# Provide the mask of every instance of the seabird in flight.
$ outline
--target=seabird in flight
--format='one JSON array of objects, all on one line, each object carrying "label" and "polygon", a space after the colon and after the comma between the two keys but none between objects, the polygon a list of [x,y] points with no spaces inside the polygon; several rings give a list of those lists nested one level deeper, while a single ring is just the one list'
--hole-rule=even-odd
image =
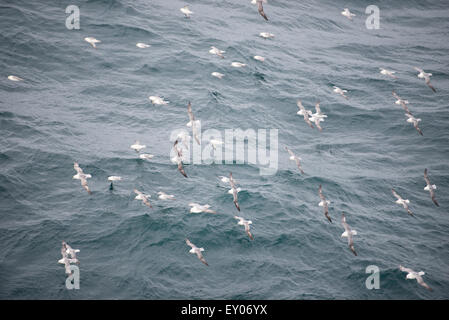
[{"label": "seabird in flight", "polygon": [[259,14],[267,21],[268,21],[268,18],[265,13],[263,7],[262,3],[263,1],[261,0],[257,0],[258,10]]},{"label": "seabird in flight", "polygon": [[410,113],[410,111],[407,106],[408,103],[409,105],[409,101],[407,100],[405,100],[399,97],[395,91],[393,91],[392,94],[395,99],[396,99],[395,104],[400,105],[402,106],[404,110],[408,113]]},{"label": "seabird in flight", "polygon": [[102,41],[95,39],[97,38],[91,37],[88,37],[84,38],[85,41],[89,43],[95,48],[96,48],[96,43],[100,43]]},{"label": "seabird in flight", "polygon": [[423,134],[421,130],[418,126],[418,124],[421,120],[420,118],[416,118],[409,112],[404,115],[406,115],[408,119],[406,121],[413,124],[414,128],[417,130],[420,135],[424,135]]},{"label": "seabird in flight", "polygon": [[140,200],[147,206],[151,208],[153,207],[148,199],[148,198],[152,196],[148,195],[147,195],[143,193],[136,189],[134,189],[134,193],[138,195],[135,198],[135,200]]},{"label": "seabird in flight", "polygon": [[198,137],[198,133],[197,124],[201,121],[199,120],[195,120],[195,118],[193,114],[190,101],[189,102],[187,108],[188,114],[190,121],[186,124],[187,126],[192,128],[192,135],[193,135],[195,140],[198,144],[199,145],[201,144]]},{"label": "seabird in flight", "polygon": [[436,92],[436,90],[432,85],[430,82],[430,78],[432,75],[432,73],[426,73],[423,69],[416,67],[414,67],[415,70],[419,72],[419,74],[417,76],[418,78],[425,79],[425,83],[435,92]]},{"label": "seabird in flight", "polygon": [[290,155],[289,159],[296,162],[296,164],[301,173],[304,174],[304,172],[301,166],[300,160],[302,160],[301,158],[297,156],[287,147],[285,147],[286,150]]},{"label": "seabird in flight", "polygon": [[330,203],[330,201],[326,200],[326,199],[322,192],[322,187],[320,184],[319,189],[319,196],[321,200],[318,205],[322,207],[323,207],[324,213],[329,222],[333,223],[329,215],[328,206]]},{"label": "seabird in flight", "polygon": [[186,239],[186,244],[192,248],[189,252],[193,254],[196,254],[198,258],[201,262],[207,266],[208,266],[208,264],[204,258],[201,252],[204,251],[204,248],[199,248],[194,245],[194,244],[189,241],[189,239]]},{"label": "seabird in flight", "polygon": [[252,224],[252,221],[248,220],[246,220],[243,218],[238,216],[234,216],[235,219],[239,220],[238,225],[243,225],[245,227],[245,231],[251,240],[254,240],[254,238],[250,231],[250,224]]},{"label": "seabird in flight", "polygon": [[409,268],[403,267],[401,264],[399,267],[400,271],[408,273],[406,277],[406,279],[416,279],[419,285],[423,286],[424,287],[430,291],[432,291],[432,289],[423,281],[422,276],[425,275],[425,272],[421,271],[420,272],[416,272],[413,270]]},{"label": "seabird in flight", "polygon": [[411,210],[409,209],[408,204],[411,202],[407,199],[404,199],[398,194],[396,192],[393,188],[392,191],[393,194],[397,199],[398,200],[394,202],[396,203],[403,206],[407,211],[408,213],[409,214],[413,216],[413,214]]},{"label": "seabird in flight", "polygon": [[357,15],[354,15],[356,14],[351,13],[349,9],[347,8],[345,8],[344,11],[341,12],[341,14],[351,20],[352,20],[352,17]]},{"label": "seabird in flight", "polygon": [[309,118],[312,114],[312,111],[308,110],[305,109],[300,100],[297,101],[297,105],[299,109],[300,110],[296,113],[299,115],[301,115],[304,117],[304,121],[312,128],[314,128],[314,127],[311,122]]},{"label": "seabird in flight", "polygon": [[141,145],[139,141],[137,139],[136,142],[132,145],[129,147],[134,150],[138,153],[140,153],[141,150],[147,147],[145,146],[147,145]]},{"label": "seabird in flight", "polygon": [[427,167],[424,171],[424,177],[426,184],[426,188],[425,186],[424,190],[429,191],[430,195],[432,200],[436,206],[440,206],[439,205],[435,197],[435,192],[433,191],[437,188],[436,185],[432,184],[431,183],[427,173],[428,172]]},{"label": "seabird in flight", "polygon": [[349,99],[348,98],[345,94],[347,91],[348,90],[344,90],[336,86],[333,86],[334,90],[333,91],[338,94],[339,94],[345,98],[345,99]]},{"label": "seabird in flight", "polygon": [[76,161],[74,164],[74,168],[77,172],[77,174],[73,176],[73,179],[79,179],[81,182],[82,187],[89,193],[87,194],[92,194],[92,193],[88,186],[87,181],[88,178],[92,178],[90,174],[85,174],[81,168],[80,168],[78,163]]},{"label": "seabird in flight", "polygon": [[185,16],[186,18],[190,18],[190,15],[194,13],[195,12],[193,12],[189,9],[187,5],[180,9],[180,10]]},{"label": "seabird in flight", "polygon": [[309,119],[310,121],[315,123],[315,124],[319,130],[320,131],[322,131],[322,129],[320,125],[320,122],[325,120],[323,119],[327,117],[327,115],[323,114],[320,108],[320,102],[317,102],[315,106],[316,113],[312,114],[310,118]]},{"label": "seabird in flight", "polygon": [[184,170],[182,160],[182,151],[177,147],[178,143],[178,140],[176,140],[174,144],[174,149],[176,154],[175,159],[178,167],[178,171],[185,177],[187,178],[187,176]]},{"label": "seabird in flight", "polygon": [[342,213],[342,223],[344,227],[345,230],[346,231],[342,233],[341,237],[347,237],[348,239],[348,246],[355,256],[357,256],[357,254],[354,248],[353,239],[353,235],[357,235],[357,234],[356,230],[352,230],[348,224],[346,223],[346,219],[344,213]]},{"label": "seabird in flight", "polygon": [[235,182],[232,175],[232,173],[231,171],[229,178],[229,183],[230,183],[233,196],[233,201],[238,211],[240,211],[240,208],[238,202],[238,192],[239,192],[238,188],[236,188]]}]

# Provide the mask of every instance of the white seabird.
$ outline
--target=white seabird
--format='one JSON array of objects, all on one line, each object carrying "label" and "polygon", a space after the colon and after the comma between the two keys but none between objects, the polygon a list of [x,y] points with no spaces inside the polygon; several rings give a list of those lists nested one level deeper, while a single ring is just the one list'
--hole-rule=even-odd
[{"label": "white seabird", "polygon": [[189,9],[187,5],[180,9],[180,10],[185,16],[186,18],[190,18],[190,15],[194,13],[195,12],[193,12]]},{"label": "white seabird", "polygon": [[151,154],[147,154],[145,153],[143,154],[139,154],[139,158],[143,160],[149,160],[153,158],[155,156]]},{"label": "white seabird", "polygon": [[404,199],[398,194],[397,193],[393,188],[392,191],[393,195],[398,199],[394,202],[396,203],[402,206],[403,206],[403,208],[407,210],[408,214],[413,215],[412,211],[409,209],[408,204],[411,202],[407,199]]},{"label": "white seabird", "polygon": [[433,92],[436,92],[436,90],[432,85],[430,82],[430,78],[432,75],[432,73],[426,73],[423,69],[416,67],[414,67],[415,70],[419,72],[419,73],[417,76],[418,78],[425,79],[425,84],[431,88]]},{"label": "white seabird", "polygon": [[169,102],[158,96],[149,96],[149,99],[153,105],[167,105]]},{"label": "white seabird", "polygon": [[77,172],[77,174],[73,176],[73,179],[79,179],[81,182],[82,187],[89,193],[87,194],[92,194],[92,193],[88,186],[87,181],[88,178],[92,178],[90,174],[85,174],[81,168],[80,168],[78,163],[76,161],[74,164],[74,168]]},{"label": "white seabird", "polygon": [[65,252],[71,256],[71,258],[76,259],[76,253],[78,253],[81,251],[78,249],[74,249],[64,241],[62,243],[63,248],[65,248]]},{"label": "white seabird", "polygon": [[147,195],[143,193],[136,189],[133,189],[134,193],[138,195],[133,199],[137,200],[141,200],[143,203],[144,204],[149,207],[152,208],[152,206],[149,200],[147,199],[151,197],[150,195]]},{"label": "white seabird", "polygon": [[95,48],[96,48],[96,43],[100,43],[101,41],[93,37],[85,37],[84,40],[89,43]]},{"label": "white seabird", "polygon": [[408,273],[406,277],[406,279],[416,279],[419,285],[423,286],[424,287],[430,291],[432,291],[432,289],[423,281],[422,276],[425,275],[425,272],[421,271],[420,272],[416,272],[413,270],[409,268],[403,267],[401,264],[399,267],[400,271]]},{"label": "white seabird", "polygon": [[391,71],[383,68],[379,68],[381,74],[384,75],[388,76],[392,78],[397,79],[397,77],[393,74],[397,73],[395,71]]},{"label": "white seabird", "polygon": [[312,114],[312,111],[308,110],[306,110],[304,106],[302,104],[300,100],[297,101],[297,105],[299,109],[300,110],[296,113],[299,115],[302,115],[304,119],[304,120],[311,128],[315,128],[314,127],[311,122],[309,118]]},{"label": "white seabird", "polygon": [[195,120],[195,118],[193,114],[190,101],[189,102],[187,108],[188,115],[190,121],[185,125],[192,128],[192,134],[195,140],[198,144],[199,145],[201,144],[198,137],[198,130],[197,126],[200,122],[200,120]]},{"label": "white seabird", "polygon": [[286,150],[290,155],[289,159],[296,162],[296,164],[302,175],[304,172],[301,166],[300,160],[302,160],[301,158],[297,156],[287,147],[285,147]]},{"label": "white seabird", "polygon": [[190,212],[191,213],[199,213],[203,212],[216,214],[216,211],[210,209],[210,205],[206,204],[207,205],[201,205],[197,203],[189,203],[188,205],[191,207]]},{"label": "white seabird", "polygon": [[246,65],[246,64],[238,62],[232,62],[231,65],[232,66],[238,68],[247,66]]},{"label": "white seabird", "polygon": [[252,224],[252,221],[250,220],[246,220],[243,218],[238,216],[234,216],[235,219],[239,220],[238,225],[243,225],[245,229],[245,231],[251,240],[254,240],[254,238],[250,231],[250,224]]},{"label": "white seabird", "polygon": [[320,184],[319,188],[318,193],[319,191],[319,196],[321,200],[318,205],[321,207],[323,207],[324,214],[328,220],[328,221],[332,223],[332,221],[329,215],[328,206],[330,203],[330,201],[326,200],[326,199],[323,193],[322,192],[322,187]]},{"label": "white seabird", "polygon": [[217,48],[213,46],[211,46],[211,50],[210,48],[209,53],[214,54],[222,58],[224,58],[223,53],[225,53],[225,51],[221,50],[220,50]]},{"label": "white seabird", "polygon": [[347,90],[344,90],[336,86],[333,86],[334,90],[333,91],[338,94],[339,94],[345,98],[346,99],[348,99],[348,97],[344,94],[347,93]]},{"label": "white seabird", "polygon": [[233,201],[238,211],[240,211],[240,208],[238,202],[238,194],[239,190],[240,189],[236,188],[235,182],[233,179],[232,173],[231,171],[229,178],[229,184],[230,182],[233,197]]},{"label": "white seabird", "polygon": [[437,188],[435,184],[431,184],[430,180],[428,176],[428,172],[427,167],[424,171],[424,177],[426,184],[424,190],[429,191],[430,195],[432,200],[436,206],[440,206],[439,205],[435,197],[435,192],[433,191]]},{"label": "white seabird", "polygon": [[223,74],[219,72],[212,72],[211,75],[220,79],[222,79],[224,75],[225,74]]},{"label": "white seabird", "polygon": [[392,91],[392,94],[395,99],[396,99],[395,104],[400,105],[402,106],[404,110],[408,113],[410,113],[410,110],[408,109],[407,104],[409,104],[409,101],[407,100],[405,100],[399,97],[395,91]]},{"label": "white seabird", "polygon": [[193,254],[196,254],[198,258],[201,262],[207,266],[208,266],[208,264],[202,254],[203,251],[205,251],[204,248],[199,248],[194,245],[194,244],[189,241],[189,239],[186,239],[186,244],[192,248],[189,252]]},{"label": "white seabird", "polygon": [[176,140],[173,147],[175,151],[176,157],[175,155],[175,160],[177,164],[178,168],[178,170],[183,176],[187,178],[187,176],[184,170],[182,160],[182,151],[177,147],[178,143],[178,140]]},{"label": "white seabird", "polygon": [[148,44],[142,43],[140,42],[135,45],[139,48],[147,48],[151,46]]},{"label": "white seabird", "polygon": [[129,147],[134,150],[138,153],[140,153],[141,150],[147,147],[145,146],[147,145],[141,145],[139,141],[137,139],[136,142],[132,145]]},{"label": "white seabird", "polygon": [[265,61],[265,58],[261,56],[257,55],[256,54],[253,58],[256,60],[261,61],[261,62]]},{"label": "white seabird", "polygon": [[342,223],[344,227],[345,230],[346,231],[342,233],[341,237],[347,237],[348,239],[348,246],[355,256],[357,256],[357,254],[354,248],[353,239],[353,235],[357,235],[357,231],[356,230],[352,230],[348,224],[346,223],[346,219],[344,213],[342,213]]},{"label": "white seabird", "polygon": [[354,15],[356,14],[351,13],[349,9],[348,8],[344,8],[344,11],[341,12],[341,14],[351,20],[352,20],[352,17],[357,15]]},{"label": "white seabird", "polygon": [[315,106],[316,113],[312,114],[310,118],[309,119],[310,121],[315,123],[315,124],[319,130],[320,131],[322,131],[322,127],[320,126],[320,122],[324,121],[324,118],[327,118],[327,115],[323,114],[320,108],[320,102],[317,102]]},{"label": "white seabird", "polygon": [[421,129],[419,128],[418,124],[421,120],[420,118],[416,118],[409,112],[405,114],[408,119],[406,121],[413,124],[414,128],[417,130],[420,135],[423,135],[423,133]]},{"label": "white seabird", "polygon": [[17,76],[11,75],[9,75],[8,78],[9,80],[17,82],[18,81],[23,81],[23,79]]},{"label": "white seabird", "polygon": [[174,195],[170,195],[165,193],[166,192],[159,191],[158,193],[157,191],[158,197],[159,199],[164,200],[175,200],[175,199]]},{"label": "white seabird", "polygon": [[270,38],[274,38],[274,34],[266,32],[262,32],[258,35],[261,37],[266,39]]}]

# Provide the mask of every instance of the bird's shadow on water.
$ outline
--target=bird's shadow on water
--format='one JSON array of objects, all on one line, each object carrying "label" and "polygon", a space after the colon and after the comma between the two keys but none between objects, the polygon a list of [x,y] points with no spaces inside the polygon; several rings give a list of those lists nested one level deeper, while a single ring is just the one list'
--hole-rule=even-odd
[{"label": "bird's shadow on water", "polygon": [[257,80],[264,82],[266,82],[265,76],[266,75],[260,72],[256,71],[253,74],[254,78]]}]

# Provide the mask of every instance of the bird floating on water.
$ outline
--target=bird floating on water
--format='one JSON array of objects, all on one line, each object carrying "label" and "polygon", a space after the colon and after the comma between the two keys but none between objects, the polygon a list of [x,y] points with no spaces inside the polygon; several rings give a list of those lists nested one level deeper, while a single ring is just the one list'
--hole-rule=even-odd
[{"label": "bird floating on water", "polygon": [[424,177],[426,184],[424,190],[429,191],[430,195],[432,200],[436,206],[440,206],[439,205],[435,197],[435,192],[433,191],[437,189],[437,188],[435,184],[431,184],[430,180],[428,176],[428,172],[427,168],[425,168],[424,173]]},{"label": "bird floating on water", "polygon": [[302,175],[304,172],[301,166],[300,160],[302,160],[301,158],[297,156],[287,147],[285,147],[286,150],[290,155],[289,159],[296,162],[296,164]]},{"label": "bird floating on water", "polygon": [[139,158],[143,160],[149,160],[153,158],[155,156],[151,154],[147,154],[145,153],[143,154],[139,154]]},{"label": "bird floating on water", "polygon": [[318,189],[319,195],[319,196],[321,200],[318,205],[321,207],[323,207],[324,214],[328,221],[332,223],[332,221],[329,215],[328,206],[330,203],[330,201],[326,200],[326,199],[323,193],[322,192],[322,187],[323,186],[319,185],[319,191]]},{"label": "bird floating on water", "polygon": [[173,195],[166,194],[165,192],[159,191],[158,193],[157,191],[158,197],[159,199],[164,200],[175,200],[175,196]]},{"label": "bird floating on water", "polygon": [[393,74],[397,73],[395,71],[391,71],[383,68],[378,68],[380,69],[380,73],[383,75],[385,75],[395,79],[397,79],[397,77]]},{"label": "bird floating on water", "polygon": [[232,66],[238,68],[247,66],[246,65],[246,64],[238,62],[232,62],[231,65]]},{"label": "bird floating on water", "polygon": [[147,147],[145,146],[147,145],[142,145],[137,139],[136,142],[132,145],[129,147],[134,150],[138,153],[140,153],[141,150]]},{"label": "bird floating on water", "polygon": [[398,199],[394,202],[402,206],[408,213],[408,214],[413,216],[413,214],[411,210],[410,211],[408,204],[411,202],[407,199],[404,199],[398,194],[397,193],[393,188],[392,191],[393,195]]},{"label": "bird floating on water", "polygon": [[89,193],[87,194],[92,194],[92,193],[88,186],[87,181],[88,178],[92,178],[90,174],[85,174],[81,168],[80,168],[78,163],[76,161],[74,164],[74,168],[77,172],[77,174],[73,176],[73,179],[77,179],[81,181],[81,184],[84,189]]},{"label": "bird floating on water", "polygon": [[274,34],[266,32],[262,32],[258,35],[261,37],[266,39],[270,38],[274,38]]},{"label": "bird floating on water", "polygon": [[265,58],[261,56],[257,55],[256,54],[253,58],[256,60],[261,61],[261,62],[265,61]]},{"label": "bird floating on water", "polygon": [[344,94],[348,92],[349,91],[345,90],[344,90],[336,86],[333,86],[334,90],[333,91],[338,94],[339,94],[346,99],[348,99],[348,97]]},{"label": "bird floating on water", "polygon": [[62,245],[64,249],[65,248],[66,253],[70,255],[72,259],[77,259],[76,257],[76,253],[78,253],[81,251],[78,249],[74,249],[64,241],[62,241]]},{"label": "bird floating on water", "polygon": [[142,43],[140,42],[135,45],[139,48],[147,48],[151,46],[148,44]]},{"label": "bird floating on water", "polygon": [[201,262],[207,266],[208,266],[208,264],[203,256],[202,252],[205,251],[204,248],[199,248],[189,241],[189,239],[186,239],[186,244],[192,248],[192,249],[188,251],[193,254],[196,254],[198,258]]},{"label": "bird floating on water", "polygon": [[167,105],[169,102],[158,96],[149,96],[149,99],[153,105]]},{"label": "bird floating on water", "polygon": [[200,213],[202,212],[216,214],[216,211],[210,209],[210,205],[206,204],[207,205],[201,205],[197,203],[189,203],[188,205],[191,207],[190,212],[191,213]]},{"label": "bird floating on water", "polygon": [[234,216],[235,219],[239,220],[238,225],[243,225],[245,229],[245,231],[251,240],[254,240],[254,238],[251,232],[250,231],[250,224],[252,224],[252,221],[250,220],[246,220],[243,218],[238,216]]},{"label": "bird floating on water", "polygon": [[211,75],[217,78],[222,79],[224,75],[225,74],[223,74],[219,72],[212,72]]},{"label": "bird floating on water", "polygon": [[23,79],[17,76],[11,75],[10,74],[7,78],[12,81],[16,81],[15,82],[19,81],[23,81]]},{"label": "bird floating on water", "polygon": [[96,43],[100,43],[101,41],[93,37],[88,37],[84,38],[85,41],[89,43],[95,48],[96,48]]},{"label": "bird floating on water", "polygon": [[350,20],[352,20],[352,17],[356,16],[355,14],[351,13],[349,9],[348,8],[344,8],[344,9],[341,13],[342,15],[346,17]]},{"label": "bird floating on water", "polygon": [[425,82],[427,86],[432,89],[433,92],[436,92],[436,90],[432,85],[430,82],[430,78],[432,75],[432,73],[426,73],[423,69],[416,67],[414,67],[415,70],[419,72],[419,73],[417,76],[418,78],[425,79]]},{"label": "bird floating on water", "polygon": [[401,264],[399,267],[400,271],[408,273],[406,277],[406,279],[416,279],[418,284],[424,287],[430,291],[432,291],[432,290],[424,281],[422,277],[424,274],[425,276],[425,272],[421,271],[420,272],[416,272],[413,270],[409,268],[403,267]]},{"label": "bird floating on water", "polygon": [[342,233],[341,237],[347,237],[348,239],[348,246],[355,256],[357,256],[357,254],[354,248],[353,239],[353,235],[357,235],[357,231],[356,230],[352,230],[348,224],[346,223],[346,219],[344,213],[342,213],[342,223],[344,227],[345,230],[346,231]]}]

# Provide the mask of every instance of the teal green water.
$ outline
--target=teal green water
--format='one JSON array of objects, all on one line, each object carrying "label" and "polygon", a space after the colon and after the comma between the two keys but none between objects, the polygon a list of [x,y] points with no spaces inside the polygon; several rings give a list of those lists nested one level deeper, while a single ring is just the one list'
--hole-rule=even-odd
[{"label": "teal green water", "polygon": [[[75,1],[2,1],[0,5],[0,297],[4,299],[386,299],[449,299],[448,205],[449,181],[449,98],[449,7],[446,1],[380,1],[380,30],[367,30],[365,25],[367,1],[269,1],[264,8],[270,20],[266,23],[249,1],[189,1],[193,16],[186,20],[178,9],[187,4],[181,1],[104,0]],[[261,176],[256,165],[244,164],[185,165],[188,178],[183,178],[170,161],[170,133],[188,123],[186,105],[189,100],[204,129],[279,129],[279,168],[274,176]],[[58,263],[62,239],[79,250],[80,290],[66,290],[64,267]],[[251,242],[233,216],[238,213],[226,188],[217,178],[232,171],[239,184],[240,215],[253,221]],[[321,132],[309,128],[297,113],[297,98],[309,109],[320,99],[322,111],[328,115]],[[392,89],[410,102],[409,107],[418,119],[425,136],[419,136],[391,95]],[[427,291],[398,270],[399,264],[426,272],[424,279],[434,291]],[[357,258],[348,249],[340,219],[342,211],[358,234],[354,238]],[[80,30],[67,30],[65,7],[75,3],[81,8]],[[93,193],[90,197],[72,177],[74,160],[92,177],[88,181]],[[380,267],[380,290],[365,289],[366,266]],[[156,155],[151,161],[140,161],[129,147],[137,139],[147,146],[146,152]],[[427,167],[441,207],[435,207],[424,187],[423,170]],[[320,184],[331,203],[329,211],[334,223],[327,222],[319,206],[318,188]],[[189,214],[188,202],[209,203],[219,214]],[[203,248],[209,268],[188,252],[185,237]],[[412,217],[393,201],[392,187],[411,202]],[[414,65],[433,73],[434,94],[416,74]],[[283,148],[288,146],[301,156],[305,175],[301,175]],[[151,195],[153,210],[134,200],[134,187]],[[171,102],[165,106],[153,106],[147,98],[158,94]],[[124,177],[111,192],[106,178],[112,174]],[[379,66],[397,71],[397,80],[380,75]],[[332,92],[333,84],[348,90],[349,101]],[[156,199],[158,190],[177,196],[175,202]],[[212,45],[226,51],[224,60],[208,53]],[[352,22],[339,14],[346,6],[357,15]],[[102,40],[95,49],[82,39],[89,36]],[[272,32],[276,37],[266,41],[257,35],[261,32]],[[229,65],[234,60],[248,65],[238,70]],[[7,75],[17,75],[25,81],[9,82]],[[137,49],[136,42],[150,43],[151,48]],[[215,70],[226,75],[221,80],[210,76]],[[252,59],[255,54],[267,58],[263,63]]]}]

